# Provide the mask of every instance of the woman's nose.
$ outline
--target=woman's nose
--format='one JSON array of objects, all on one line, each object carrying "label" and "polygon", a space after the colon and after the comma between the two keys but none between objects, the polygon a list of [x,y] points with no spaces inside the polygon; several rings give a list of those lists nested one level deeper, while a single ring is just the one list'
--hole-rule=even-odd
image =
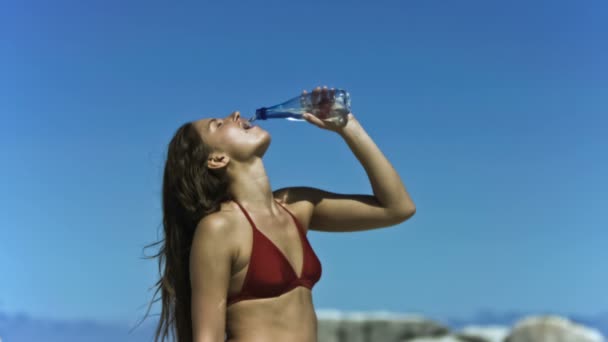
[{"label": "woman's nose", "polygon": [[236,111],[231,114],[231,115],[234,121],[237,121],[240,117],[240,112],[238,111]]}]

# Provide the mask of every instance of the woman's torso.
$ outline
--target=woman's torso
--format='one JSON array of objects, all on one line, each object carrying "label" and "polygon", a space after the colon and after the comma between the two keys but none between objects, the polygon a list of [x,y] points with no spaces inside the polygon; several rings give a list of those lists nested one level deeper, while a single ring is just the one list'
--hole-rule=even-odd
[{"label": "woman's torso", "polygon": [[[309,246],[307,262],[311,263],[311,246],[301,239],[306,237],[312,208],[304,202],[289,204],[282,203],[283,209],[278,204],[279,216],[273,218],[247,211],[246,215],[236,202],[227,202],[222,205],[221,214],[226,215],[237,227],[238,256],[232,267],[228,293],[230,298],[242,293],[243,286],[247,286],[246,277],[251,261],[252,248],[269,247],[268,243],[274,244],[274,254],[284,262],[284,268],[292,269],[295,276],[304,274],[304,265],[310,270],[311,265],[303,262],[306,250],[305,246]],[[316,342],[317,334],[317,320],[313,304],[311,290],[304,286],[297,286],[275,297],[240,300],[227,306],[226,313],[226,321],[227,341],[232,342],[284,341],[303,342]],[[260,267],[260,261],[256,259],[255,267]],[[254,234],[258,234],[257,239],[254,247]],[[252,221],[248,221],[247,214]],[[300,235],[299,228],[304,236]],[[256,228],[258,233],[253,232]]]}]

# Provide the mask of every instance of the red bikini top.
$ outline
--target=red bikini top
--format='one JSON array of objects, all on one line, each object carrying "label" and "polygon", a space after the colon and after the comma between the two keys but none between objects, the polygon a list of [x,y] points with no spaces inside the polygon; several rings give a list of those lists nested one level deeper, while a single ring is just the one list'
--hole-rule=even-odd
[{"label": "red bikini top", "polygon": [[253,245],[249,265],[241,291],[236,294],[228,296],[227,306],[242,300],[277,297],[296,287],[301,286],[312,289],[315,283],[320,279],[322,271],[322,265],[313,250],[300,224],[294,215],[286,208],[277,201],[280,206],[289,213],[297,227],[303,252],[302,273],[299,277],[287,259],[274,243],[258,230],[248,213],[237,201],[237,203],[251,224],[253,232]]}]

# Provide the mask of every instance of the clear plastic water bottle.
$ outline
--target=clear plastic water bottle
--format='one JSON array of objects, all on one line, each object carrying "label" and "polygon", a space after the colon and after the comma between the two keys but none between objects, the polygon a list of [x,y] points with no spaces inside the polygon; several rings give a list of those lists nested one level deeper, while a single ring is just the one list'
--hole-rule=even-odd
[{"label": "clear plastic water bottle", "polygon": [[323,96],[323,92],[309,92],[293,98],[280,104],[269,107],[264,107],[257,109],[255,115],[249,121],[273,119],[278,118],[294,121],[306,121],[303,117],[304,112],[310,113],[323,120],[342,122],[346,119],[347,114],[351,112],[350,95],[346,90],[332,88],[326,91],[326,96]]}]

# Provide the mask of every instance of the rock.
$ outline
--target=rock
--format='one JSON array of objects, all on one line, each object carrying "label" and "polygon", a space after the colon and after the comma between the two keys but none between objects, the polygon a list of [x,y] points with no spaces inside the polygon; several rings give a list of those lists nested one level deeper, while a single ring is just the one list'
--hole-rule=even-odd
[{"label": "rock", "polygon": [[398,341],[400,342],[468,342],[465,340],[459,339],[458,337],[451,335],[444,335],[446,336],[438,337],[422,337],[409,340]]},{"label": "rock", "polygon": [[567,319],[559,316],[546,315],[544,316],[537,316],[527,317],[516,323],[510,334],[505,340],[505,342],[537,342],[541,341],[562,342],[605,342],[604,338],[600,332],[594,329],[574,323]]},{"label": "rock", "polygon": [[320,318],[318,321],[318,338],[320,342],[393,342],[408,341],[417,337],[435,337],[447,335],[450,329],[432,320],[415,315],[388,316],[369,314],[356,314],[340,314],[330,317]]},{"label": "rock", "polygon": [[413,338],[420,337],[436,337],[446,335],[450,329],[442,325],[429,319],[413,319],[375,320],[371,321],[369,327],[369,341],[406,341]]},{"label": "rock", "polygon": [[461,329],[461,330],[455,334],[462,339],[469,342],[473,342],[478,337],[480,341],[495,342],[503,342],[510,332],[511,328],[505,326],[495,325],[481,326],[473,325],[471,326],[467,326]]},{"label": "rock", "polygon": [[320,319],[318,321],[317,332],[318,342],[339,342],[343,340],[341,336],[341,329],[340,322],[336,320]]}]

